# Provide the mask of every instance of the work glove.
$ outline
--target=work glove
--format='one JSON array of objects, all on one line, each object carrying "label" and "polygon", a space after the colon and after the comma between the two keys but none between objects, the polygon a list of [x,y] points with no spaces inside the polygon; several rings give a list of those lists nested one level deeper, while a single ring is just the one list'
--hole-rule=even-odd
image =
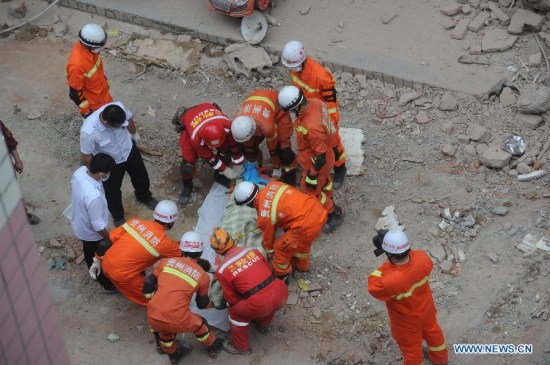
[{"label": "work glove", "polygon": [[131,135],[131,138],[133,142],[135,142],[136,145],[141,143],[141,138],[138,132],[136,130],[136,133]]},{"label": "work glove", "polygon": [[201,258],[200,257],[197,261],[198,264],[204,271],[209,272],[210,272],[211,268],[211,265],[209,261],[205,259]]},{"label": "work glove", "polygon": [[315,190],[317,189],[318,181],[317,179],[318,175],[319,174],[313,175],[309,172],[308,173],[305,179],[306,186],[311,189]]},{"label": "work glove", "polygon": [[220,173],[222,174],[222,175],[231,180],[235,179],[240,176],[240,172],[230,167],[226,167],[224,171]]},{"label": "work glove", "polygon": [[279,179],[282,175],[282,170],[280,168],[277,168],[273,169],[272,173],[272,177]]},{"label": "work glove", "polygon": [[90,266],[89,273],[92,279],[97,280],[97,277],[100,275],[101,271],[101,261],[97,258],[95,257],[94,256],[92,265]]}]

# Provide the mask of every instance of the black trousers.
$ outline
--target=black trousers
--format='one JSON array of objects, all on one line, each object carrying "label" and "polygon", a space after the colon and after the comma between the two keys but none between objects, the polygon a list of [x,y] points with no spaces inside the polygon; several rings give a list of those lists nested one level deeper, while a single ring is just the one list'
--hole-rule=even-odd
[{"label": "black trousers", "polygon": [[[83,241],[83,251],[86,264],[89,270],[93,262],[93,259],[97,250],[98,245],[103,240],[95,241]],[[104,275],[103,271],[98,275],[97,280],[104,289],[111,290],[115,288],[114,284]]]},{"label": "black trousers", "polygon": [[132,144],[132,148],[130,154],[125,162],[118,164],[111,172],[110,177],[107,181],[103,182],[104,189],[109,211],[115,220],[124,218],[124,209],[122,203],[122,195],[121,188],[124,176],[127,171],[130,176],[131,180],[137,200],[145,202],[151,199],[152,195],[150,191],[150,182],[148,174],[141,155],[135,144]]}]

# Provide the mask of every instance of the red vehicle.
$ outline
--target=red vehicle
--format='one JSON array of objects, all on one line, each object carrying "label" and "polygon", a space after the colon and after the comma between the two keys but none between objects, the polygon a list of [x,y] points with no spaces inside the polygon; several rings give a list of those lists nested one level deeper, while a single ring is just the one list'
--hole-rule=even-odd
[{"label": "red vehicle", "polygon": [[271,4],[271,0],[207,0],[211,8],[217,11],[233,17],[243,17],[252,14],[254,10],[258,10],[263,11],[268,8]]}]

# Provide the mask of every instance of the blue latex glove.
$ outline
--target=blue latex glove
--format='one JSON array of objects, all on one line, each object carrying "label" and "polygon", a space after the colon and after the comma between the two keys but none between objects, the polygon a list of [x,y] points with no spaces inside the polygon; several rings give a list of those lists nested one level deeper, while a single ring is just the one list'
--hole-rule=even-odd
[{"label": "blue latex glove", "polygon": [[243,180],[246,181],[251,182],[255,184],[260,184],[265,185],[270,182],[269,181],[261,177],[257,169],[257,165],[256,164],[247,162],[244,166],[244,172],[242,175]]}]

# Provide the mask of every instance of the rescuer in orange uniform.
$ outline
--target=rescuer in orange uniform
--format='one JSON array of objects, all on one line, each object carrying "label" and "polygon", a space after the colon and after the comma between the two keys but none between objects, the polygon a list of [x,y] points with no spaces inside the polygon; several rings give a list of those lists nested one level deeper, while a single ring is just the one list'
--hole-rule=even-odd
[{"label": "rescuer in orange uniform", "polygon": [[310,99],[314,98],[322,100],[326,103],[330,116],[335,128],[335,132],[331,147],[332,147],[335,155],[334,172],[334,188],[339,189],[344,183],[346,172],[346,154],[339,133],[339,118],[338,103],[335,86],[335,82],[333,76],[328,70],[312,59],[308,57],[302,43],[298,41],[290,41],[285,46],[282,52],[281,61],[283,65],[291,70],[291,74],[294,85],[302,90],[306,98]]},{"label": "rescuer in orange uniform", "polygon": [[242,174],[242,165],[245,159],[231,133],[231,121],[221,110],[216,103],[203,103],[189,108],[182,107],[176,112],[173,121],[177,131],[181,133],[179,142],[182,154],[182,161],[180,165],[180,169],[183,185],[179,200],[181,206],[190,202],[193,185],[192,180],[196,172],[195,165],[199,158],[205,159],[215,171],[214,178],[216,182],[228,187],[231,181]]},{"label": "rescuer in orange uniform", "polygon": [[424,251],[418,250],[411,250],[407,235],[398,229],[393,229],[386,232],[382,231],[373,240],[376,246],[381,248],[387,255],[388,261],[372,272],[368,279],[368,289],[371,295],[380,300],[385,302],[390,319],[391,332],[402,353],[405,365],[419,365],[423,363],[422,340],[424,339],[428,346],[428,357],[433,364],[440,365],[448,363],[448,352],[443,334],[436,318],[436,311],[429,283],[429,278],[433,265],[432,261]]},{"label": "rescuer in orange uniform", "polygon": [[216,272],[216,277],[222,288],[224,297],[229,305],[229,319],[231,331],[231,341],[225,341],[223,348],[227,353],[247,355],[252,353],[250,346],[248,334],[249,323],[255,319],[261,334],[267,334],[270,330],[270,326],[276,311],[285,305],[288,297],[288,291],[284,282],[273,275],[268,263],[262,254],[257,249],[249,247],[236,247],[231,236],[222,229],[216,229],[210,238],[211,246],[223,259]]},{"label": "rescuer in orange uniform", "polygon": [[181,239],[179,248],[183,257],[161,259],[153,274],[146,278],[143,285],[143,296],[151,298],[147,305],[147,315],[149,324],[154,336],[158,352],[168,354],[171,364],[175,364],[188,353],[189,349],[176,339],[177,334],[191,332],[195,334],[197,340],[208,348],[208,352],[211,357],[215,357],[221,351],[224,339],[218,338],[209,329],[207,321],[199,315],[191,312],[189,305],[194,294],[196,294],[195,301],[199,309],[204,309],[211,303],[208,294],[210,283],[210,278],[207,272],[210,268],[210,263],[206,260],[200,258],[203,251],[203,241],[198,233],[191,231],[184,234]]},{"label": "rescuer in orange uniform", "polygon": [[231,126],[232,135],[236,141],[243,144],[245,156],[249,162],[257,162],[262,163],[263,158],[260,145],[265,138],[273,168],[273,176],[286,183],[294,186],[296,182],[296,167],[295,154],[291,147],[291,138],[293,130],[293,124],[289,113],[281,109],[277,103],[278,91],[270,89],[266,90],[259,89],[249,95],[241,106]]},{"label": "rescuer in orange uniform", "polygon": [[163,200],[157,204],[153,213],[154,221],[148,221],[138,218],[131,219],[119,227],[110,232],[109,237],[111,242],[107,243],[108,247],[99,247],[97,255],[90,269],[90,274],[98,275],[101,269],[123,295],[140,306],[146,306],[147,302],[142,293],[143,284],[145,277],[143,272],[161,258],[166,257],[176,257],[181,256],[178,242],[173,240],[165,232],[172,228],[179,215],[176,204],[168,200]]},{"label": "rescuer in orange uniform", "polygon": [[333,203],[333,183],[329,175],[334,163],[334,152],[330,147],[334,130],[325,104],[320,99],[306,99],[301,90],[294,86],[285,86],[279,91],[278,102],[283,110],[292,111],[297,115],[294,125],[296,133],[296,141],[298,148],[298,162],[302,169],[301,190],[306,193],[317,197],[329,215],[327,223],[323,229],[326,234],[332,232],[343,222],[343,212],[341,208]]},{"label": "rescuer in orange uniform", "polygon": [[80,114],[85,118],[102,106],[113,101],[109,91],[109,87],[107,79],[104,73],[103,61],[99,53],[102,48],[106,44],[107,36],[106,32],[97,24],[90,23],[84,26],[79,33],[79,40],[72,49],[66,68],[67,82],[69,86],[69,95],[71,99],[79,108]]},{"label": "rescuer in orange uniform", "polygon": [[[265,250],[270,254],[274,254],[273,269],[275,275],[284,280],[292,270],[305,271],[309,269],[310,254],[311,246],[320,233],[327,220],[327,212],[313,196],[305,194],[290,186],[278,181],[268,183],[261,191],[256,184],[248,182],[241,182],[235,187],[234,198],[237,205],[245,205],[255,208],[258,213],[257,225],[262,231],[262,239]],[[285,233],[275,240],[275,233],[278,227]]]}]

